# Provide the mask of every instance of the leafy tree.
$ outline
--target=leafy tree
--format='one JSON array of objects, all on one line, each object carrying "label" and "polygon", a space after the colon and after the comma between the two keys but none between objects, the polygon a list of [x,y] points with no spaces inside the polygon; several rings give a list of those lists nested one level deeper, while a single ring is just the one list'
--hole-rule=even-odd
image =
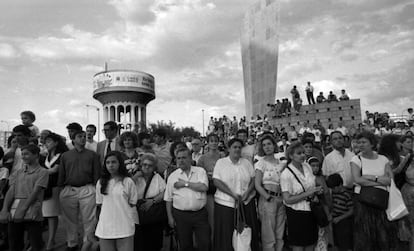
[{"label": "leafy tree", "polygon": [[169,139],[173,140],[174,141],[181,141],[183,138],[188,136],[193,137],[200,137],[200,132],[196,131],[193,127],[185,127],[177,128],[175,127],[175,123],[170,120],[170,121],[166,122],[162,120],[161,121],[157,121],[157,123],[151,123],[150,125],[149,132],[151,133],[157,129],[162,129],[166,130]]}]

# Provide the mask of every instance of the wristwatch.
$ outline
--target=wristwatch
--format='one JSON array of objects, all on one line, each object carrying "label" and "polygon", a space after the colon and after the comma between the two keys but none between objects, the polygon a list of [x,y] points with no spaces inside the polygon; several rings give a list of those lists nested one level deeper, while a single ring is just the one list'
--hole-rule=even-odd
[{"label": "wristwatch", "polygon": [[187,181],[184,185],[185,187],[189,187],[189,183]]}]

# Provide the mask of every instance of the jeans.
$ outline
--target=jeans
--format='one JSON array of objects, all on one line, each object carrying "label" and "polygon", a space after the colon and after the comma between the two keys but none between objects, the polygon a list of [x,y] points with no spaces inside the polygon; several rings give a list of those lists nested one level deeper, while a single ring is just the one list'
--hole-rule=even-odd
[{"label": "jeans", "polygon": [[261,222],[261,234],[263,251],[282,251],[284,243],[283,238],[285,226],[286,219],[285,206],[283,205],[283,201],[281,197],[272,197],[270,202],[266,201],[264,197],[260,196],[258,205],[259,215]]}]

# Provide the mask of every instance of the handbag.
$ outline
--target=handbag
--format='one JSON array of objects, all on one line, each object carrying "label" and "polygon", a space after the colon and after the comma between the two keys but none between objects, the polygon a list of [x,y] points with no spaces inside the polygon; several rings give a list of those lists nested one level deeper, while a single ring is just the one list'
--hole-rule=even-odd
[{"label": "handbag", "polygon": [[[378,188],[370,186],[362,186],[358,197],[358,201],[368,206],[382,210],[386,210],[388,206],[389,194],[389,192],[383,189]],[[362,174],[362,161],[360,156],[358,156],[361,162],[361,176]]]},{"label": "handbag", "polygon": [[[146,225],[158,223],[167,222],[166,204],[164,200],[158,203],[153,204],[146,212],[139,207],[149,199],[153,199],[154,198],[148,198],[148,199],[144,199],[138,200],[137,205],[137,209],[139,217],[139,221],[141,225]],[[153,175],[149,180],[146,185],[144,192],[144,198],[146,197],[149,187],[152,181]]]},{"label": "handbag", "polygon": [[[312,214],[316,220],[318,226],[321,227],[325,227],[330,224],[329,223],[328,217],[325,211],[323,206],[319,201],[319,200],[312,199],[308,199],[309,204],[310,202],[310,207]],[[295,173],[287,166],[286,168],[293,174],[295,178],[301,186],[305,193],[306,191],[306,190],[301,182]]]},{"label": "handbag", "polygon": [[173,229],[171,229],[170,234],[170,236],[169,251],[178,251],[180,250],[179,245],[179,244],[176,231]]},{"label": "handbag", "polygon": [[49,179],[47,187],[44,191],[44,198],[42,199],[46,200],[50,199],[53,195],[53,187],[54,189],[57,185],[58,175],[58,173],[51,173],[53,174],[49,174]]},{"label": "handbag", "polygon": [[209,177],[208,182],[208,187],[207,194],[210,195],[214,195],[216,191],[216,186],[214,184],[213,179]]},{"label": "handbag", "polygon": [[386,211],[387,217],[389,221],[392,221],[400,219],[405,216],[409,214],[408,210],[404,202],[400,191],[397,187],[393,179],[391,179],[391,183],[389,191],[389,196],[388,207]]},{"label": "handbag", "polygon": [[243,202],[239,201],[234,213],[235,217],[235,228],[233,232],[232,241],[232,243],[234,251],[251,251],[251,247],[250,245],[252,232],[251,234],[251,229],[246,223],[244,209]]}]

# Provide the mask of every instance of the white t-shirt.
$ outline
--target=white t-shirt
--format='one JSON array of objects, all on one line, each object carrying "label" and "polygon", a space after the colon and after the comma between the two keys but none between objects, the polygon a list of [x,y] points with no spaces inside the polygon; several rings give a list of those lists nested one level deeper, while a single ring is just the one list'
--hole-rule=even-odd
[{"label": "white t-shirt", "polygon": [[96,189],[96,204],[102,204],[101,211],[95,234],[97,237],[105,239],[113,239],[124,238],[135,235],[135,224],[138,224],[138,214],[135,206],[130,205],[136,205],[138,198],[137,190],[134,182],[131,178],[127,177],[120,181],[115,181],[114,179],[110,179],[108,184],[107,191],[108,191],[107,195],[101,194],[101,186],[100,181],[97,182]]},{"label": "white t-shirt", "polygon": [[[368,159],[363,157],[359,155],[354,156],[351,160],[351,162],[358,166],[360,169],[361,167],[361,162],[362,164],[362,175],[366,175],[383,176],[385,173],[385,167],[386,165],[389,161],[385,156],[378,154],[378,158],[374,159]],[[355,185],[354,192],[358,194],[360,193],[361,187],[360,185],[356,184]],[[387,188],[384,186],[375,186],[375,187],[386,190]]]},{"label": "white t-shirt", "polygon": [[[157,173],[155,173],[148,188],[147,192],[145,196],[145,199],[150,198],[152,198],[165,191],[166,185],[166,184],[163,178]],[[144,195],[146,184],[145,179],[142,177],[138,177],[136,183],[137,191],[138,195],[138,199],[144,199]]]},{"label": "white t-shirt", "polygon": [[310,132],[312,132],[311,128],[307,127],[301,127],[299,131],[299,134],[302,135],[306,132],[312,133]]},{"label": "white t-shirt", "polygon": [[322,167],[322,172],[324,176],[328,176],[333,174],[336,173],[340,174],[343,180],[343,184],[348,187],[352,187],[353,183],[353,179],[350,165],[350,161],[356,155],[347,149],[345,149],[344,157],[338,150],[334,150],[327,155],[324,159]]},{"label": "white t-shirt", "polygon": [[262,159],[255,163],[255,169],[260,171],[263,173],[262,184],[280,185],[280,178],[281,172],[284,168],[284,164],[277,160],[277,164],[267,161],[262,158]]},{"label": "white t-shirt", "polygon": [[[251,180],[255,175],[254,169],[251,163],[246,159],[242,158],[241,157],[237,163],[233,163],[230,158],[231,157],[228,157],[217,160],[213,173],[213,178],[218,179],[225,183],[230,189],[234,193],[239,195],[243,195],[248,189]],[[217,189],[217,190],[214,196],[215,202],[221,205],[234,208],[235,206],[235,202],[233,198],[227,194]],[[253,191],[249,198],[245,203],[246,204],[253,198],[255,193]]]},{"label": "white t-shirt", "polygon": [[97,152],[97,144],[98,144],[97,142],[93,140],[94,141],[90,142],[87,141],[85,145],[85,148],[92,151]]},{"label": "white t-shirt", "polygon": [[[304,191],[302,187],[298,181],[289,169],[285,168],[281,175],[281,188],[282,192],[287,192],[292,195],[302,194]],[[296,175],[306,190],[308,190],[315,187],[315,177],[310,166],[306,163],[302,163],[304,174],[302,174],[291,162],[288,166]],[[288,204],[284,203],[286,206],[299,211],[310,211],[310,206],[308,201],[303,200],[294,204]]]},{"label": "white t-shirt", "polygon": [[321,131],[318,129],[312,129],[311,132],[315,137],[315,142],[316,142],[320,143],[321,141]]},{"label": "white t-shirt", "polygon": [[[274,153],[274,157],[283,164],[286,164],[287,160],[284,152],[277,152],[279,153]],[[264,158],[264,156],[260,156],[256,154],[254,158],[254,162],[256,163]]]}]

